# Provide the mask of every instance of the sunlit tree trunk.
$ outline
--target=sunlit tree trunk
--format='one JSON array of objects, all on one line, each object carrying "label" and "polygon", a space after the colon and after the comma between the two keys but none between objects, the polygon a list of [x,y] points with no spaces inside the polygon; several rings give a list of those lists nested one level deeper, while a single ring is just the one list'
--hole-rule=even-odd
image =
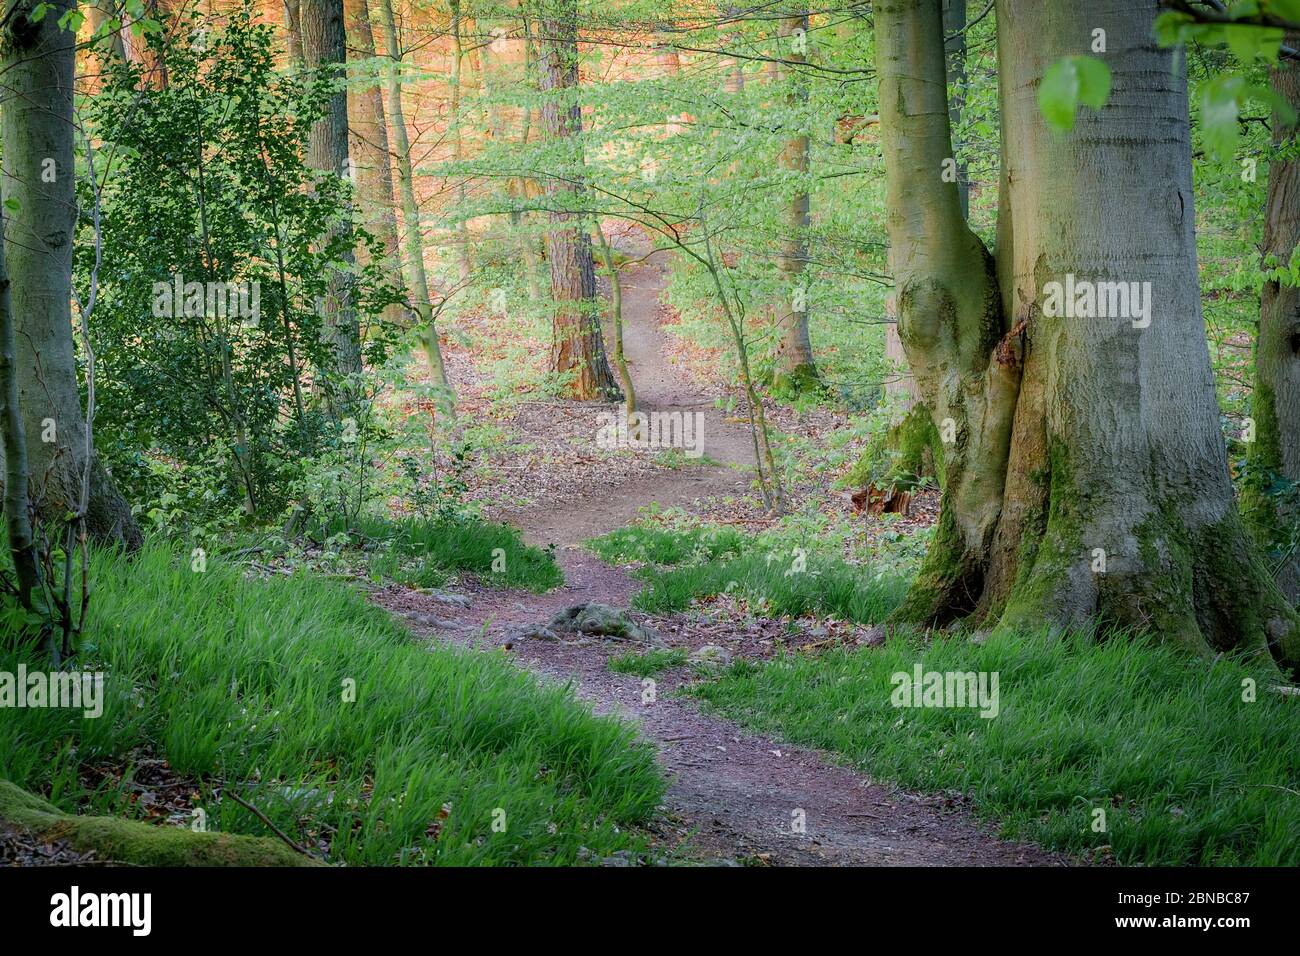
[{"label": "sunlit tree trunk", "polygon": [[415,191],[411,151],[403,106],[401,68],[403,58],[391,0],[377,0],[377,10],[382,30],[386,54],[392,62],[387,74],[388,116],[396,159],[404,231],[403,256],[407,288],[419,320],[420,334],[430,369],[430,376],[440,413],[455,422],[455,394],[447,375],[434,319],[428,279],[425,268],[419,208]]},{"label": "sunlit tree trunk", "polygon": [[572,377],[568,393],[575,398],[616,400],[620,395],[605,353],[596,306],[596,286],[590,237],[582,228],[584,161],[581,138],[582,122],[576,91],[578,80],[577,14],[576,0],[548,0],[540,29],[540,89],[546,97],[542,110],[542,122],[551,140],[567,146],[567,162],[547,179],[546,191],[552,205],[547,245],[554,308],[550,371]]},{"label": "sunlit tree trunk", "polygon": [[[808,289],[805,275],[809,252],[810,199],[807,183],[809,167],[809,135],[804,131],[787,140],[778,159],[778,165],[802,181],[788,200],[781,219],[782,234],[776,262],[784,280],[785,298],[774,305],[778,326],[778,338],[775,359],[774,386],[799,392],[817,383],[818,377],[809,336]],[[804,14],[781,19],[778,33],[789,41],[781,45],[781,57],[796,63],[806,62],[808,16]],[[799,127],[805,123],[809,92],[806,78],[797,67],[786,65],[780,70],[790,87],[786,107],[799,113]]]},{"label": "sunlit tree trunk", "polygon": [[[352,269],[354,257],[350,245],[341,255],[342,265],[328,270],[326,295],[320,305],[322,342],[332,357],[335,372],[344,375],[359,373],[362,369],[358,322],[355,310]],[[320,76],[341,80],[345,70],[346,51],[343,0],[302,0],[301,14],[305,68]],[[345,177],[349,172],[347,95],[341,85],[330,99],[326,115],[312,126],[307,161],[315,170]],[[349,214],[330,227],[329,239],[339,235],[350,238],[352,227]]]},{"label": "sunlit tree trunk", "polygon": [[[349,135],[350,153],[356,164],[357,186],[363,217],[368,229],[382,241],[385,258],[400,272],[398,234],[390,147],[383,102],[382,77],[367,75],[366,84],[350,86],[348,94]],[[345,0],[349,44],[358,59],[369,60],[376,56],[368,0]],[[403,308],[398,304],[387,309],[386,320],[394,324],[402,323]],[[358,262],[364,266],[367,260],[364,246],[357,245]]]},{"label": "sunlit tree trunk", "polygon": [[141,537],[129,507],[92,451],[88,459],[71,312],[72,250],[78,207],[75,188],[73,94],[76,37],[58,26],[59,19],[76,5],[64,0],[53,3],[38,23],[31,19],[35,0],[18,0],[6,10],[0,83],[0,122],[3,132],[3,200],[10,210],[5,236],[16,349],[17,406],[22,412],[35,511],[41,522],[55,529],[80,508],[82,480],[90,469],[90,492],[85,522],[87,532],[95,541],[138,546]]},{"label": "sunlit tree trunk", "polygon": [[97,49],[105,52],[119,60],[126,60],[126,51],[121,28],[109,31],[107,26],[117,15],[111,0],[96,0],[87,7],[87,15],[94,35],[106,34],[96,44]]},{"label": "sunlit tree trunk", "polygon": [[283,7],[285,12],[286,46],[290,64],[295,67],[302,67],[304,60],[304,56],[301,26],[301,17],[300,0],[283,0]]},{"label": "sunlit tree trunk", "polygon": [[[449,120],[453,151],[452,156],[453,162],[460,163],[464,157],[463,131],[461,122],[463,83],[463,64],[465,59],[462,38],[462,20],[459,0],[449,0],[451,14],[450,27],[452,42],[452,65],[449,81],[450,95]],[[460,283],[468,283],[473,271],[468,225],[460,215],[467,201],[467,190],[464,176],[458,172],[454,194],[458,213],[456,227],[456,261]]]}]

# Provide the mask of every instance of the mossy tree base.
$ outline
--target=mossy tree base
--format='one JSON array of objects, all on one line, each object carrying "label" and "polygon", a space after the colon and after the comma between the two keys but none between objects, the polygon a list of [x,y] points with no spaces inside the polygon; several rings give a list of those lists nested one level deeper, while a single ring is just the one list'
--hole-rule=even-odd
[{"label": "mossy tree base", "polygon": [[13,825],[45,840],[65,841],[81,852],[94,851],[100,860],[143,866],[178,867],[244,866],[310,866],[318,864],[275,840],[220,833],[196,832],[178,827],[161,827],[115,817],[70,815],[61,812],[54,806],[7,781],[0,781],[0,821]]}]

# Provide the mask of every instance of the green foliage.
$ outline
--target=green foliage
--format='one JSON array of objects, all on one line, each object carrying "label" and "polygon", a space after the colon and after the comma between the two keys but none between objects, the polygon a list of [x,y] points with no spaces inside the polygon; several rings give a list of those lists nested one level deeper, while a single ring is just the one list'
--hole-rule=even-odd
[{"label": "green foliage", "polygon": [[[217,22],[192,13],[177,20],[169,34],[149,33],[147,40],[154,54],[167,60],[168,82],[163,87],[144,81],[142,63],[113,61],[86,107],[99,193],[83,178],[74,281],[84,302],[96,290],[91,326],[98,360],[96,439],[127,496],[149,514],[167,494],[198,523],[231,517],[271,519],[286,505],[300,467],[338,426],[322,398],[346,387],[361,395],[367,385],[336,380],[331,354],[321,341],[316,301],[325,295],[325,275],[354,241],[371,247],[374,261],[355,275],[351,290],[373,366],[380,366],[391,342],[378,316],[399,294],[381,271],[382,253],[365,230],[329,239],[331,227],[349,211],[347,178],[314,172],[303,161],[309,133],[333,89],[331,83],[276,71],[272,26],[259,22],[250,4]],[[310,376],[316,392],[300,401]],[[202,477],[183,474],[193,464]]]},{"label": "green foliage", "polygon": [[[352,864],[572,864],[585,858],[638,847],[625,829],[653,813],[664,787],[650,748],[636,741],[631,726],[594,716],[561,687],[543,687],[497,655],[414,644],[404,629],[350,588],[310,575],[249,580],[238,564],[213,557],[203,573],[192,572],[188,557],[153,543],[132,559],[104,552],[94,555],[95,609],[87,635],[93,647],[77,666],[106,672],[101,718],[57,708],[6,710],[0,725],[0,777],[45,796],[62,811],[134,816],[141,810],[131,799],[132,753],[140,748],[166,758],[177,773],[196,780],[210,831],[266,836],[265,826],[232,800],[217,800],[212,789],[222,780],[303,845],[328,844],[330,861]],[[49,668],[32,652],[7,647],[0,654],[0,670]],[[80,768],[108,761],[127,770],[118,787],[79,775]]]},{"label": "green foliage", "polygon": [[1111,87],[1111,70],[1103,61],[1092,56],[1078,55],[1062,58],[1049,67],[1043,77],[1038,90],[1038,103],[1043,116],[1052,127],[1061,133],[1073,129],[1079,105],[1084,105],[1099,111],[1108,99]]},{"label": "green foliage", "polygon": [[[693,691],[727,716],[794,742],[844,754],[875,778],[926,791],[953,791],[970,796],[978,813],[1000,822],[1005,835],[1035,840],[1053,848],[1130,865],[1295,865],[1300,862],[1300,816],[1295,806],[1300,754],[1292,744],[1300,730],[1300,713],[1293,700],[1266,689],[1273,676],[1225,659],[1212,663],[1121,635],[1105,642],[1005,634],[978,646],[956,636],[924,642],[898,635],[880,649],[830,652],[817,657],[787,656],[765,664],[738,662],[715,682],[697,686]],[[911,672],[918,661],[924,670],[999,673],[999,713],[985,720],[974,709],[892,707],[892,674]],[[1105,809],[1107,832],[1093,832],[1094,809]],[[1257,682],[1257,700],[1242,701],[1246,680]]]}]

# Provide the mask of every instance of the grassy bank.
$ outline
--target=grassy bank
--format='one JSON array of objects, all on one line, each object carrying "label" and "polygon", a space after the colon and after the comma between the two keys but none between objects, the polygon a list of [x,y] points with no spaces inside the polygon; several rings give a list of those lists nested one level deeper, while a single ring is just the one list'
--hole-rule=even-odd
[{"label": "grassy bank", "polygon": [[[401,627],[349,586],[306,574],[259,580],[244,577],[239,567],[210,556],[205,572],[192,572],[189,558],[155,543],[130,560],[106,553],[95,556],[91,577],[94,587],[83,667],[107,672],[103,715],[95,720],[65,709],[13,709],[0,720],[0,777],[45,796],[62,811],[136,814],[127,785],[88,790],[78,770],[88,764],[128,760],[137,747],[167,758],[177,773],[208,783],[223,780],[299,842],[328,841],[330,861],[351,863],[526,864],[569,863],[635,846],[623,827],[651,814],[664,786],[648,749],[634,742],[630,728],[614,720],[594,717],[562,689],[540,687],[499,657],[416,645]],[[198,801],[212,830],[266,836],[267,828],[233,800],[215,801],[204,784]],[[11,648],[0,651],[0,670],[48,667],[37,651]]]},{"label": "grassy bank", "polygon": [[[959,638],[937,640],[931,647],[899,636],[882,648],[780,658],[764,665],[740,661],[714,682],[698,685],[696,694],[727,716],[787,740],[844,754],[872,776],[924,791],[956,791],[969,795],[977,812],[1002,824],[1004,832],[1087,857],[1129,864],[1298,865],[1300,856],[1300,700],[1268,690],[1269,677],[1224,659],[1213,663],[1130,640],[1090,641],[1001,635],[980,646]],[[998,716],[984,720],[974,709],[893,707],[893,673],[911,673],[918,660],[925,670],[999,673]]]},{"label": "grassy bank", "polygon": [[646,585],[633,599],[633,606],[648,613],[667,614],[687,609],[695,601],[727,593],[746,600],[755,612],[771,616],[830,616],[866,624],[880,622],[902,599],[907,582],[898,575],[878,573],[871,567],[847,563],[834,553],[810,553],[810,549],[794,547],[779,538],[746,535],[727,527],[703,526],[675,528],[640,523],[587,542],[587,547],[604,560],[615,563],[644,562],[636,573]]}]

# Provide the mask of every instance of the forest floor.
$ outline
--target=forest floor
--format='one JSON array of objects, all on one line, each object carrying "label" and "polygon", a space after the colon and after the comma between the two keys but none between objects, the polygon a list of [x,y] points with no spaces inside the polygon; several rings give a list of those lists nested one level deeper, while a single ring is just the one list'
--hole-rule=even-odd
[{"label": "forest floor", "polygon": [[[626,352],[642,410],[699,412],[704,415],[704,457],[679,467],[626,471],[604,469],[599,480],[517,507],[492,508],[493,515],[519,527],[530,544],[553,545],[567,580],[563,588],[541,595],[490,589],[469,581],[457,596],[390,586],[375,592],[376,602],[406,619],[416,633],[468,647],[512,653],[516,662],[544,679],[567,683],[598,712],[631,719],[657,748],[671,783],[662,814],[649,828],[655,850],[670,858],[734,865],[1064,865],[1070,860],[1030,844],[1001,840],[956,797],[915,794],[870,780],[829,756],[766,738],[702,711],[691,696],[677,692],[698,677],[688,666],[673,667],[657,675],[653,702],[645,703],[642,677],[610,671],[609,656],[631,649],[624,641],[520,639],[519,633],[580,602],[597,602],[625,610],[641,585],[625,569],[608,566],[581,548],[581,542],[634,522],[641,508],[653,502],[700,515],[716,515],[721,501],[735,514],[749,492],[754,447],[747,426],[720,411],[708,393],[712,386],[695,384],[681,363],[670,360],[676,347],[661,328],[662,266],[652,257],[622,269]],[[632,616],[653,626],[667,647],[693,650],[706,643],[723,646],[731,656],[767,656],[789,639],[784,629],[690,613],[654,618]]]}]

